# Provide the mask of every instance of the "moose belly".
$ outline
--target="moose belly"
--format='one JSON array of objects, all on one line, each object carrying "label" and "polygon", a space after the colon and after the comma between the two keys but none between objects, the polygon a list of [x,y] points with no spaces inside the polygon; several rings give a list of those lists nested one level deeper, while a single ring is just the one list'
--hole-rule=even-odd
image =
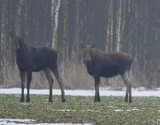
[{"label": "moose belly", "polygon": [[113,73],[107,73],[101,74],[101,77],[109,78],[119,75],[119,73],[115,73],[117,72]]},{"label": "moose belly", "polygon": [[91,68],[88,67],[87,70],[88,73],[93,76],[95,75],[99,75],[101,77],[110,78],[116,76],[120,74],[119,70],[114,68],[105,68],[103,69]]},{"label": "moose belly", "polygon": [[100,76],[102,77],[109,78],[119,75],[120,73],[118,69],[119,68],[112,67],[111,68],[107,68],[102,70]]},{"label": "moose belly", "polygon": [[33,72],[37,72],[42,70],[47,67],[44,65],[37,65],[36,64],[32,65],[32,68],[31,68]]},{"label": "moose belly", "polygon": [[28,65],[30,65],[29,68],[30,66],[33,72],[37,72],[40,71],[49,66],[49,61],[47,59],[43,58],[35,60],[34,60]]}]

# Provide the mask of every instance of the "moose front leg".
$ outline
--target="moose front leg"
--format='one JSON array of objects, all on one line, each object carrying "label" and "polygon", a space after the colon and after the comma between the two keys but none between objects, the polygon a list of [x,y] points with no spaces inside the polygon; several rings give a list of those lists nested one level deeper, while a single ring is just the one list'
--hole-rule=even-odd
[{"label": "moose front leg", "polygon": [[30,86],[32,78],[32,73],[33,72],[29,71],[27,73],[27,97],[26,102],[30,102],[30,96],[29,98],[30,91],[29,93],[30,87]]},{"label": "moose front leg", "polygon": [[21,83],[21,95],[20,102],[24,102],[24,91],[25,77],[25,72],[20,71]]},{"label": "moose front leg", "polygon": [[100,77],[96,76],[94,76],[95,84],[95,95],[94,102],[100,102],[101,100],[100,101],[99,89]]}]

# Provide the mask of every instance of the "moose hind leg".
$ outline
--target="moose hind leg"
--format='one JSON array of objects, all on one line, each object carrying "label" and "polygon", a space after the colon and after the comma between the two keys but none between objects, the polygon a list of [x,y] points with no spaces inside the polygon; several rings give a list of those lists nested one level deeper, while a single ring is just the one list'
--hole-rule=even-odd
[{"label": "moose hind leg", "polygon": [[21,95],[20,102],[24,102],[24,89],[25,79],[26,75],[25,77],[25,72],[20,71],[21,83]]},{"label": "moose hind leg", "polygon": [[52,92],[53,82],[54,82],[52,78],[50,70],[47,68],[43,70],[45,71],[44,72],[49,84],[49,102],[52,102]]},{"label": "moose hind leg", "polygon": [[[132,87],[131,82],[128,77],[128,74],[126,73],[122,75],[121,76],[123,80],[126,85],[126,91],[125,102],[129,102],[127,101],[132,102],[132,98],[131,87]],[[129,99],[128,101],[128,97],[129,95]]]},{"label": "moose hind leg", "polygon": [[55,76],[55,78],[56,78],[61,90],[61,96],[62,102],[65,102],[66,101],[64,97],[65,93],[64,91],[64,87],[62,81],[62,79],[61,79],[58,71],[56,67],[55,69],[51,69],[53,72]]},{"label": "moose hind leg", "polygon": [[95,82],[95,95],[94,102],[100,102],[101,100],[100,101],[99,89],[100,77],[95,76],[94,78]]}]

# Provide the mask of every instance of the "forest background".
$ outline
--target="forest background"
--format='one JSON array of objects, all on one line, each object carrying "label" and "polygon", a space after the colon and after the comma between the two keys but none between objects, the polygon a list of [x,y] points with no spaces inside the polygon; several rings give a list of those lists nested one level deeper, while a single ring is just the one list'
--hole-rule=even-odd
[{"label": "forest background", "polygon": [[[97,47],[106,52],[113,52],[124,51],[133,55],[134,61],[132,68],[129,74],[129,77],[132,81],[134,87],[143,86],[149,88],[160,87],[160,11],[160,0],[0,0],[0,87],[20,87],[20,81],[19,72],[16,64],[15,57],[14,43],[10,36],[11,32],[18,34],[29,32],[24,41],[35,46],[48,46],[57,49],[59,55],[58,62],[58,67],[66,89],[74,89],[81,88],[86,89],[93,88],[94,85],[92,77],[87,74],[86,68],[83,63],[79,46],[82,44],[92,44],[96,43]],[[31,88],[48,88],[48,84],[42,71],[39,73],[33,73],[33,78]],[[110,79],[102,79],[101,86],[110,86],[116,88],[123,87],[122,80],[118,77]],[[55,81],[54,88],[58,88],[58,85]]]}]

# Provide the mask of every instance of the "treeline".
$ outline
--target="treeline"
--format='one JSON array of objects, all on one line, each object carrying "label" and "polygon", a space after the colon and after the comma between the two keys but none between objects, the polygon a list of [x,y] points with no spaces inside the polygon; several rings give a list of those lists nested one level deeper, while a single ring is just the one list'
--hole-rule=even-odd
[{"label": "treeline", "polygon": [[[160,0],[85,0],[0,0],[0,86],[7,87],[20,86],[20,80],[18,70],[15,61],[14,43],[10,36],[11,31],[18,34],[25,32],[29,32],[29,33],[25,41],[36,46],[49,46],[57,49],[59,56],[59,69],[63,79],[66,88],[93,88],[93,81],[87,73],[82,60],[79,48],[80,44],[96,44],[97,47],[107,52],[111,52],[124,51],[132,54],[134,61],[132,69],[130,73],[130,78],[133,82],[133,86],[143,86],[151,88],[160,86],[159,79],[160,81],[160,65],[159,61],[160,55],[160,34]],[[34,74],[32,87],[39,88],[49,87],[48,86],[43,73]],[[119,77],[109,80],[103,80],[101,84],[104,85],[110,85],[114,87],[122,86]],[[58,86],[56,83],[54,87]]]}]

